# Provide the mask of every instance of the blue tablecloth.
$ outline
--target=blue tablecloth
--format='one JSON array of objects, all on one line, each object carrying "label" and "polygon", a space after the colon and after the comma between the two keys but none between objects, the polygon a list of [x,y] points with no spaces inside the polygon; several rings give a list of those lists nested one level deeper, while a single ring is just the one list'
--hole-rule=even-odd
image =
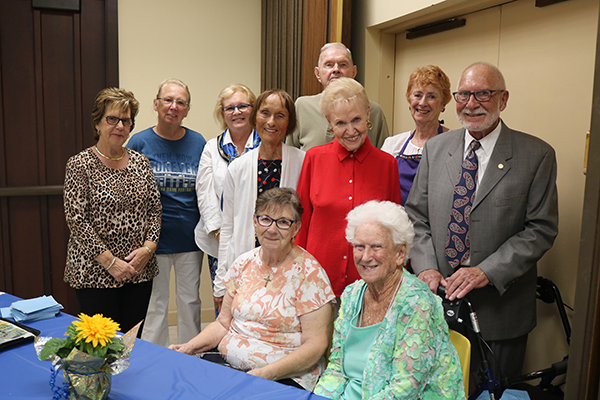
[{"label": "blue tablecloth", "polygon": [[[131,354],[131,365],[126,371],[113,377],[112,389],[108,399],[138,399],[142,400],[161,399],[193,399],[197,400],[212,399],[256,399],[267,400],[304,399],[309,400],[326,399],[312,393],[253,376],[190,356],[138,339]],[[37,358],[32,342],[0,352],[0,399],[47,400],[53,398],[49,383],[51,362],[41,361]],[[42,336],[62,337],[66,331],[66,327],[75,319],[71,315],[61,313],[55,318],[34,322],[27,325],[40,330]],[[0,294],[0,307],[7,307],[20,298],[7,294]]]}]

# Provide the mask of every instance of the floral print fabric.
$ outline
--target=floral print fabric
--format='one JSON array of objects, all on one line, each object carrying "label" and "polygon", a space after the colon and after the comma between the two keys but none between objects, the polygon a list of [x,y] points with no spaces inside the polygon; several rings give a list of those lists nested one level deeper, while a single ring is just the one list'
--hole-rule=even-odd
[{"label": "floral print fabric", "polygon": [[[434,295],[423,282],[405,270],[403,281],[392,306],[380,326],[378,335],[369,354],[363,375],[362,398],[371,400],[384,399],[425,399],[429,400],[465,398],[459,358],[449,338],[447,324],[444,318],[440,298]],[[358,312],[366,286],[365,282],[360,280],[347,287],[342,296],[342,303],[339,315],[335,322],[332,348],[328,366],[315,389],[316,394],[338,400],[345,389],[348,379],[342,372],[345,339],[349,331],[352,317]]]},{"label": "floral print fabric", "polygon": [[[325,272],[318,262],[305,250],[289,264],[274,268],[265,266],[259,256],[260,247],[241,255],[228,271],[224,279],[229,294],[233,297],[232,310],[233,317],[229,331],[219,344],[219,351],[227,355],[232,355],[247,363],[253,368],[258,368],[274,362],[288,355],[301,345],[302,328],[299,319],[302,315],[318,309],[335,298],[332,288]],[[306,389],[312,390],[324,368],[325,362],[324,357],[310,372],[292,378]]]}]

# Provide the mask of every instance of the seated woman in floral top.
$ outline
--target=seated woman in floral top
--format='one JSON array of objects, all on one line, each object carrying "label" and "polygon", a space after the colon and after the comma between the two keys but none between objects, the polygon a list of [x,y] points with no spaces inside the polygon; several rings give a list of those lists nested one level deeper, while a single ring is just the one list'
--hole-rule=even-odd
[{"label": "seated woman in floral top", "polygon": [[325,272],[315,258],[292,242],[299,229],[303,211],[298,194],[290,188],[274,188],[263,193],[256,201],[254,220],[256,234],[261,246],[238,257],[225,275],[224,282],[227,289],[219,317],[193,339],[183,345],[174,345],[169,348],[189,354],[209,351],[216,347],[226,358],[230,356],[251,366],[250,374],[312,391],[325,366],[324,353],[328,347],[332,308],[328,303],[335,298],[330,283]]},{"label": "seated woman in floral top", "polygon": [[320,379],[315,389],[316,394],[334,399],[429,399],[465,399],[458,355],[450,341],[440,299],[436,297],[422,281],[402,268],[412,244],[414,234],[412,225],[403,207],[391,202],[370,201],[351,210],[347,218],[346,238],[353,246],[354,262],[362,279],[348,286],[341,297],[342,301],[339,317],[335,322],[332,350],[327,369]]}]

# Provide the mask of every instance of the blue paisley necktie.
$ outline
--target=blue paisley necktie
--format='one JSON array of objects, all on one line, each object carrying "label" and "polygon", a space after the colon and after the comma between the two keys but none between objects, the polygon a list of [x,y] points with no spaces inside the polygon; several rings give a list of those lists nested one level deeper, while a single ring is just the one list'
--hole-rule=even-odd
[{"label": "blue paisley necktie", "polygon": [[468,150],[467,155],[462,164],[461,173],[454,190],[454,195],[449,223],[447,232],[445,254],[447,259],[451,266],[455,268],[464,263],[470,256],[470,238],[469,234],[470,216],[472,206],[475,194],[477,180],[478,160],[475,152],[480,146],[479,141],[473,140],[470,145]]}]

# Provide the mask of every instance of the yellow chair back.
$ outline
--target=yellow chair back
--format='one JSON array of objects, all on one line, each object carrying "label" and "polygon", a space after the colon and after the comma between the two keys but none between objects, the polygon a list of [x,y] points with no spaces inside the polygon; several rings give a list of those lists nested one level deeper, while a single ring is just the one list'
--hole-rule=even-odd
[{"label": "yellow chair back", "polygon": [[470,369],[471,349],[471,343],[466,337],[459,333],[451,329],[450,328],[449,333],[450,339],[456,350],[458,354],[461,365],[463,376],[463,381],[465,392],[466,397],[468,398],[469,383]]}]

